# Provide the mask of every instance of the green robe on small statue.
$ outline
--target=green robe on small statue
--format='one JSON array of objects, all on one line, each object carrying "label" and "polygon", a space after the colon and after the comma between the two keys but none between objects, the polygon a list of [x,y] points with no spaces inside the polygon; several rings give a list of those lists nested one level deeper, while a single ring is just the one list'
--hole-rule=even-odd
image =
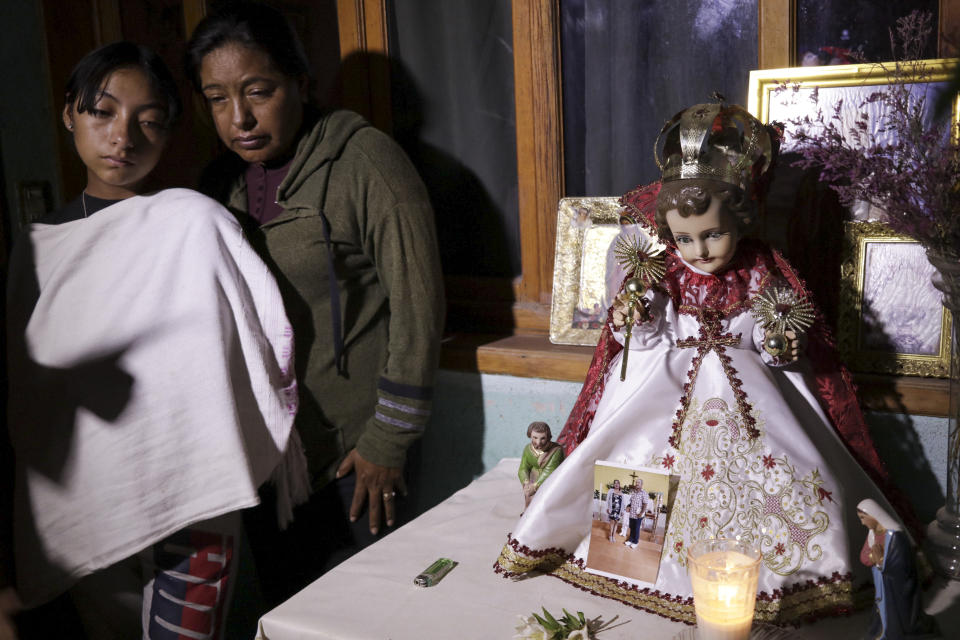
[{"label": "green robe on small statue", "polygon": [[564,458],[563,448],[557,443],[552,441],[552,434],[548,425],[543,422],[532,422],[527,429],[527,435],[532,441],[524,447],[518,472],[518,476],[523,488],[523,492],[526,509],[537,490],[549,475],[557,468]]}]

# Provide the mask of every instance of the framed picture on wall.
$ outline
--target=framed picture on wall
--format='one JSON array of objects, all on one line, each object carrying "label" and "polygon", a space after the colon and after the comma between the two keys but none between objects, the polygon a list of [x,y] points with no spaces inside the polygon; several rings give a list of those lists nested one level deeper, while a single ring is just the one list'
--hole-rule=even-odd
[{"label": "framed picture on wall", "polygon": [[[871,144],[897,145],[896,131],[887,125],[887,104],[870,98],[898,80],[894,63],[874,63],[776,69],[750,71],[748,110],[765,123],[778,122],[785,126],[781,152],[786,165],[798,157],[795,153],[800,147],[795,135],[802,129],[811,134],[822,132],[824,122],[833,121],[844,134],[849,145],[854,148],[862,147],[859,132],[863,130]],[[922,117],[925,127],[933,124],[934,108],[941,93],[948,89],[949,81],[957,66],[955,58],[911,62],[903,69],[905,85],[923,109]],[[885,213],[864,203],[851,208],[848,219],[883,221]],[[953,120],[960,118],[960,101],[953,100]],[[949,129],[944,127],[943,136],[949,135]]]},{"label": "framed picture on wall", "polygon": [[[749,111],[763,122],[781,122],[784,126],[784,137],[779,164],[775,172],[758,232],[764,240],[784,253],[805,279],[829,322],[836,327],[843,310],[839,298],[839,276],[845,222],[853,220],[884,222],[886,213],[865,203],[844,207],[833,190],[819,180],[819,170],[803,169],[795,164],[800,158],[796,133],[801,126],[816,131],[818,124],[830,119],[845,133],[864,125],[874,141],[896,144],[895,132],[883,127],[886,113],[880,101],[868,101],[871,95],[885,90],[892,82],[893,63],[782,68],[751,71],[748,98]],[[915,97],[925,97],[924,119],[931,123],[933,107],[957,67],[957,60],[916,60],[905,77],[907,87]],[[960,117],[960,111],[955,100],[953,119]],[[848,132],[848,142],[854,147],[860,146]]]},{"label": "framed picture on wall", "polygon": [[[894,63],[870,63],[755,70],[750,72],[748,95],[748,110],[763,122],[779,122],[788,124],[782,151],[789,151],[795,147],[789,124],[808,117],[816,122],[821,116],[830,116],[837,107],[842,118],[852,124],[856,115],[865,110],[874,125],[883,114],[880,104],[863,105],[865,98],[897,81],[893,76]],[[928,95],[927,108],[932,110],[936,95],[945,88],[958,63],[956,59],[933,59],[911,62],[905,73],[904,81],[916,95]]]},{"label": "framed picture on wall", "polygon": [[584,345],[596,345],[607,318],[607,310],[610,305],[616,289],[619,285],[618,276],[620,272],[615,260],[610,258],[610,248],[621,233],[642,233],[653,244],[660,243],[637,225],[620,226],[621,206],[617,197],[562,198],[558,205],[552,303],[550,318],[550,340],[555,344]]},{"label": "framed picture on wall", "polygon": [[620,231],[619,219],[621,208],[617,197],[562,198],[558,204],[552,303],[550,321],[550,340],[555,344],[596,345],[605,320],[607,304],[605,286],[607,271],[606,257],[610,246]]},{"label": "framed picture on wall", "polygon": [[46,181],[23,181],[16,184],[19,202],[19,225],[21,229],[38,220],[51,210],[51,190],[50,183]]},{"label": "framed picture on wall", "polygon": [[846,228],[841,276],[841,312],[838,329],[838,341],[841,355],[851,369],[865,372],[934,377],[945,377],[949,375],[951,315],[942,305],[942,295],[931,283],[935,269],[927,260],[923,247],[917,241],[896,234],[883,223],[871,222],[848,222]]}]

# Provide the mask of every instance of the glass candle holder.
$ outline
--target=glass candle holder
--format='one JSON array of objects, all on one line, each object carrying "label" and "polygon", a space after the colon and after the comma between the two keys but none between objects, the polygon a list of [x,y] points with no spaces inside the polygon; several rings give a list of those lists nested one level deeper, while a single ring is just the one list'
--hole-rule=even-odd
[{"label": "glass candle holder", "polygon": [[757,549],[745,543],[730,539],[712,539],[697,542],[690,547],[687,557],[688,571],[691,579],[697,623],[697,637],[701,640],[748,640],[753,619],[761,556]]}]

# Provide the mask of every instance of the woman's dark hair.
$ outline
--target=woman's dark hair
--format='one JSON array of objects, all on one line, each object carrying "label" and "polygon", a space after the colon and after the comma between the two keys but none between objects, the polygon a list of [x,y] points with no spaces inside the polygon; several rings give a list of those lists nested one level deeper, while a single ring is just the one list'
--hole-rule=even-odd
[{"label": "woman's dark hair", "polygon": [[665,183],[658,194],[655,218],[659,236],[666,241],[672,241],[672,235],[666,220],[666,213],[676,208],[682,217],[693,215],[702,215],[709,207],[712,199],[716,198],[722,202],[723,211],[732,214],[736,221],[738,232],[742,235],[756,218],[757,206],[738,186],[720,181],[707,179],[684,179]]},{"label": "woman's dark hair", "polygon": [[153,90],[165,103],[166,125],[172,125],[177,121],[182,111],[182,105],[176,84],[170,71],[159,55],[147,47],[129,42],[121,41],[102,46],[85,55],[74,67],[65,87],[65,105],[71,109],[75,103],[77,112],[82,113],[93,109],[99,97],[100,92],[109,75],[118,69],[127,68],[137,68],[145,73]]},{"label": "woman's dark hair", "polygon": [[289,77],[296,78],[310,73],[308,61],[302,43],[285,17],[275,9],[262,3],[240,2],[230,4],[204,18],[196,28],[187,46],[186,61],[186,72],[196,90],[201,92],[200,67],[204,57],[222,46],[233,43],[261,50],[268,55],[278,70]]}]

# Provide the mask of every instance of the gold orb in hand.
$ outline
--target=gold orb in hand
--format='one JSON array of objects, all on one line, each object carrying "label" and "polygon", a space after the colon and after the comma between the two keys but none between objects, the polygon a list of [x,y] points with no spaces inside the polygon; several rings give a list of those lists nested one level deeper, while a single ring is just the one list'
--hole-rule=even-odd
[{"label": "gold orb in hand", "polygon": [[785,336],[781,334],[771,334],[765,338],[763,346],[765,351],[775,358],[783,354],[787,349],[787,341]]},{"label": "gold orb in hand", "polygon": [[646,288],[641,279],[635,277],[627,279],[624,285],[625,291],[632,296],[634,295],[641,296],[646,293]]}]

